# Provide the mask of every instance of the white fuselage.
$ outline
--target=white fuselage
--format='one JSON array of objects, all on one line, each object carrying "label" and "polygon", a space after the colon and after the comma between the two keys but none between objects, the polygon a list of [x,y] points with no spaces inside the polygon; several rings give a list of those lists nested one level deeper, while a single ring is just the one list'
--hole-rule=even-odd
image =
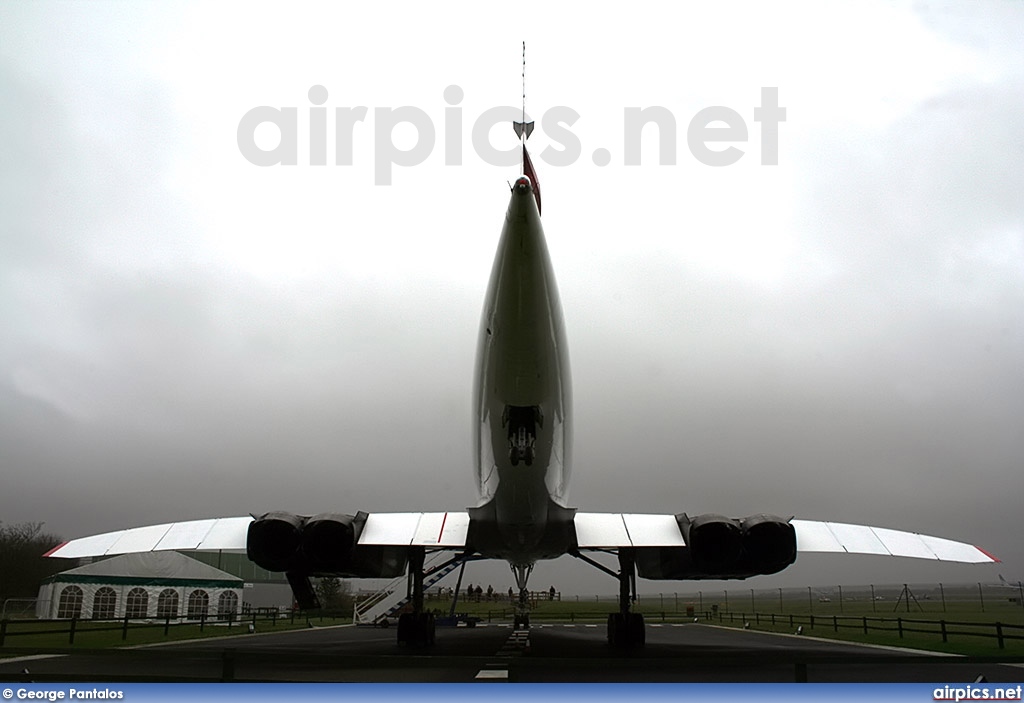
[{"label": "white fuselage", "polygon": [[477,546],[482,551],[524,564],[547,556],[540,542],[549,523],[566,520],[571,457],[571,383],[560,301],[530,180],[524,177],[514,184],[490,279],[480,328],[474,399],[474,431],[478,506],[472,511],[477,519],[491,521],[500,539],[489,538]]}]

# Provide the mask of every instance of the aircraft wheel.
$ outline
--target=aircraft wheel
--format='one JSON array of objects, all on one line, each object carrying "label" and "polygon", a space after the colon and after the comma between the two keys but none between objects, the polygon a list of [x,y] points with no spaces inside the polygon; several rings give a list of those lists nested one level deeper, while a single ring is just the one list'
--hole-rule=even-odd
[{"label": "aircraft wheel", "polygon": [[413,624],[411,614],[406,613],[399,616],[397,631],[397,642],[399,645],[406,644],[410,644],[410,637]]},{"label": "aircraft wheel", "polygon": [[611,646],[616,647],[620,645],[621,634],[622,630],[622,613],[613,613],[608,615],[607,626],[607,635],[608,641]]},{"label": "aircraft wheel", "polygon": [[631,613],[629,623],[630,644],[634,646],[643,646],[645,643],[645,624],[643,615],[638,613]]},{"label": "aircraft wheel", "polygon": [[424,625],[425,627],[425,643],[427,646],[431,646],[435,644],[435,619],[433,613],[427,613],[425,619]]},{"label": "aircraft wheel", "polygon": [[628,648],[645,645],[645,625],[643,615],[635,613],[613,613],[608,616],[608,639],[610,646],[618,648]]}]

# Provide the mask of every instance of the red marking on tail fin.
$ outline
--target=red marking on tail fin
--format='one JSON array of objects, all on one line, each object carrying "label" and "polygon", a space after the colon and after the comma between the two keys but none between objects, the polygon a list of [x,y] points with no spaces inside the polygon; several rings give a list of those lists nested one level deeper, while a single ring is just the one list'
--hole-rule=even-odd
[{"label": "red marking on tail fin", "polygon": [[523,173],[531,179],[535,199],[538,207],[538,214],[541,214],[541,198],[539,182],[531,160],[525,145],[523,143]]}]

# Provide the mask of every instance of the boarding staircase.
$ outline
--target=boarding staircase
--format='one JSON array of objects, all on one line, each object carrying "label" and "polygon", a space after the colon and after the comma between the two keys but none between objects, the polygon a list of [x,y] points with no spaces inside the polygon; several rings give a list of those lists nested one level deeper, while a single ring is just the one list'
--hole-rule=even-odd
[{"label": "boarding staircase", "polygon": [[[357,625],[375,624],[395,614],[412,599],[408,593],[407,574],[394,579],[375,594],[356,604],[354,611],[353,622]],[[463,563],[459,561],[444,564],[445,559],[451,558],[443,552],[438,552],[425,562],[423,586],[425,591]]]}]

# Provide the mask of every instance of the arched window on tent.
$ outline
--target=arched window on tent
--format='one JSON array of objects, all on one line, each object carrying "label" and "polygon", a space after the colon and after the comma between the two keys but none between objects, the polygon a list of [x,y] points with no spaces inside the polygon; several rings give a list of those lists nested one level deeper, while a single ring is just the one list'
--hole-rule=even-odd
[{"label": "arched window on tent", "polygon": [[81,588],[75,585],[70,585],[63,588],[59,596],[57,618],[80,618],[82,613],[83,593]]},{"label": "arched window on tent", "polygon": [[232,591],[225,591],[220,594],[218,601],[218,616],[226,616],[230,614],[237,614],[238,606],[238,597],[236,593]]},{"label": "arched window on tent", "polygon": [[108,586],[103,586],[97,590],[94,596],[92,614],[93,619],[114,619],[116,615],[117,594],[115,590]]},{"label": "arched window on tent", "polygon": [[143,618],[147,617],[148,611],[148,592],[143,588],[137,587],[130,590],[126,597],[126,607],[125,616],[129,618]]},{"label": "arched window on tent", "polygon": [[189,594],[187,606],[187,617],[191,619],[199,619],[209,612],[209,594],[204,590],[194,590]]},{"label": "arched window on tent", "polygon": [[162,618],[173,618],[178,616],[179,597],[177,590],[169,588],[161,591],[158,597],[157,608],[157,617]]}]

